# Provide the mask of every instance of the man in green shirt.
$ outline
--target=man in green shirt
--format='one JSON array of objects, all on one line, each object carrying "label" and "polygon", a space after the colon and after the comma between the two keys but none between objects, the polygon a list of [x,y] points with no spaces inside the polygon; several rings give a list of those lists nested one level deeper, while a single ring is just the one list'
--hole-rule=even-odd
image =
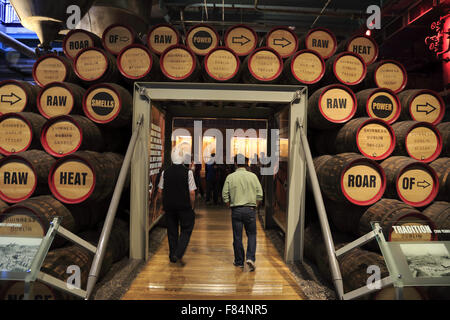
[{"label": "man in green shirt", "polygon": [[227,206],[231,208],[232,212],[233,241],[234,255],[235,257],[234,266],[244,268],[244,248],[242,242],[242,230],[244,226],[248,238],[246,260],[251,272],[255,270],[256,238],[256,210],[263,198],[263,194],[261,185],[256,175],[246,170],[248,159],[241,155],[235,156],[235,163],[237,170],[226,178],[222,193],[223,199]]}]

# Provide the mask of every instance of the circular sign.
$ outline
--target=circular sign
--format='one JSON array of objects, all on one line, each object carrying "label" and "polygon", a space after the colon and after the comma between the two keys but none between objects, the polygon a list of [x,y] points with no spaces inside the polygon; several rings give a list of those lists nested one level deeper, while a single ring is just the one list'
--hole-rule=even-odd
[{"label": "circular sign", "polygon": [[70,203],[74,202],[83,201],[93,192],[95,186],[94,177],[94,173],[90,167],[84,161],[73,159],[64,161],[58,165],[51,176],[51,181],[52,191],[57,198],[61,201]]},{"label": "circular sign", "polygon": [[316,29],[308,34],[306,38],[306,49],[314,50],[320,54],[323,59],[327,59],[334,54],[336,50],[337,42],[335,38],[331,33],[326,30],[322,29]]},{"label": "circular sign", "polygon": [[32,139],[32,133],[31,129],[25,121],[19,118],[12,117],[4,119],[0,123],[0,151],[4,154],[18,153],[26,150],[30,146]]},{"label": "circular sign", "polygon": [[274,79],[280,74],[282,67],[282,61],[280,61],[280,57],[273,52],[268,50],[260,50],[251,55],[248,65],[250,71],[255,78],[262,81],[269,81]]},{"label": "circular sign", "polygon": [[108,68],[108,62],[106,57],[101,51],[88,49],[80,53],[77,57],[75,63],[75,69],[80,78],[86,81],[94,81],[100,79],[105,73]]},{"label": "circular sign", "polygon": [[425,200],[433,200],[429,198],[433,193],[435,189],[433,176],[424,168],[419,168],[414,167],[405,170],[398,178],[397,183],[397,191],[400,198],[407,203],[413,205],[424,205]]},{"label": "circular sign", "polygon": [[377,69],[375,73],[375,81],[378,87],[382,88],[386,88],[390,89],[396,93],[400,92],[405,87],[406,83],[406,74],[401,66],[395,63],[391,62],[381,63]]},{"label": "circular sign", "polygon": [[347,85],[354,85],[359,83],[365,78],[366,72],[366,68],[364,63],[361,59],[354,55],[348,54],[343,54],[342,56],[338,57],[334,63],[334,72],[339,81]]},{"label": "circular sign", "polygon": [[376,43],[370,38],[363,36],[357,36],[350,41],[347,46],[347,51],[349,51],[360,55],[363,59],[367,65],[372,64],[377,59],[378,55],[378,47]]},{"label": "circular sign", "polygon": [[118,114],[121,108],[121,104],[119,96],[115,91],[109,88],[105,87],[97,87],[89,92],[85,99],[85,102],[87,114],[94,122],[103,123],[109,122],[113,120]]},{"label": "circular sign", "polygon": [[176,47],[165,52],[165,53],[161,59],[162,63],[161,64],[163,73],[171,79],[176,80],[181,80],[191,75],[193,70],[195,66],[195,61],[193,57],[189,51],[183,48]]},{"label": "circular sign", "polygon": [[117,55],[126,47],[134,42],[134,36],[132,31],[127,27],[119,25],[109,27],[104,33],[103,36],[103,43],[105,48],[112,54]]},{"label": "circular sign", "polygon": [[355,101],[353,96],[348,91],[341,88],[332,88],[327,90],[322,94],[319,105],[320,107],[320,111],[325,118],[331,122],[340,123],[344,122],[351,118],[354,114],[355,110]]},{"label": "circular sign", "polygon": [[82,134],[79,128],[72,122],[66,120],[62,121],[57,121],[49,126],[45,131],[43,138],[45,142],[44,145],[45,149],[49,151],[49,153],[60,156],[61,155],[67,155],[71,153],[76,152],[80,146],[82,141]]},{"label": "circular sign", "polygon": [[28,100],[27,95],[24,89],[20,86],[16,84],[12,83],[6,83],[0,87],[0,115],[8,113],[12,113],[21,112],[26,108]]},{"label": "circular sign", "polygon": [[216,33],[212,28],[205,26],[198,26],[192,28],[188,33],[186,40],[187,45],[195,54],[202,55],[207,55],[210,51],[218,46],[218,37]]},{"label": "circular sign", "polygon": [[[46,285],[42,283],[38,282],[33,282],[33,289],[30,296],[29,300],[56,300],[55,296],[52,290]],[[24,294],[24,282],[19,282],[14,282],[11,286],[9,286],[3,296],[3,300],[23,300]]]},{"label": "circular sign", "polygon": [[434,124],[438,122],[442,119],[442,110],[445,109],[445,104],[444,106],[443,101],[433,94],[427,92],[423,92],[425,93],[418,94],[412,101],[409,107],[409,109],[412,119],[416,121],[426,122]]},{"label": "circular sign", "polygon": [[375,118],[381,119],[389,123],[396,120],[398,117],[400,109],[399,104],[397,100],[393,95],[388,92],[378,91],[369,98],[367,104],[367,112],[370,117]]},{"label": "circular sign", "polygon": [[280,28],[281,29],[276,29],[270,32],[267,36],[267,41],[266,45],[279,53],[281,57],[285,58],[288,57],[296,52],[298,48],[298,40],[295,34],[288,29]]},{"label": "circular sign", "polygon": [[62,82],[66,79],[67,73],[66,65],[59,59],[55,57],[46,57],[36,63],[34,69],[33,75],[37,83],[42,87],[54,82]]},{"label": "circular sign", "polygon": [[439,149],[440,143],[439,138],[435,132],[431,129],[423,126],[418,127],[414,128],[407,134],[405,141],[406,148],[409,155],[413,158],[422,161],[429,161],[436,153]]},{"label": "circular sign", "polygon": [[45,88],[41,93],[39,103],[41,113],[47,118],[50,118],[62,115],[66,115],[70,114],[74,106],[75,101],[73,96],[71,92],[66,87],[62,86],[55,85],[50,87]]},{"label": "circular sign", "polygon": [[32,168],[24,162],[20,160],[13,160],[9,161],[4,161],[0,167],[0,197],[5,201],[14,203],[22,201],[32,195],[35,189],[37,183],[35,174]]},{"label": "circular sign", "polygon": [[368,203],[376,200],[377,196],[380,196],[383,186],[383,180],[378,170],[369,165],[361,164],[356,164],[347,169],[343,175],[342,180],[342,189],[347,199],[353,203]]},{"label": "circular sign", "polygon": [[380,158],[388,156],[393,150],[395,146],[394,138],[388,127],[378,123],[370,123],[361,127],[357,135],[357,144],[360,151],[365,156],[379,160]]},{"label": "circular sign", "polygon": [[156,26],[156,27],[152,29],[148,36],[147,40],[149,48],[153,50],[156,54],[162,54],[165,50],[171,46],[179,43],[179,37],[177,32],[172,27],[164,25]]},{"label": "circular sign", "polygon": [[69,58],[74,59],[78,53],[84,49],[94,47],[94,42],[90,35],[82,30],[73,30],[66,36],[63,44],[64,52]]},{"label": "circular sign", "polygon": [[238,56],[245,56],[249,54],[256,48],[257,44],[257,37],[255,32],[251,29],[247,27],[243,26],[236,26],[238,27],[233,27],[228,30],[225,36],[225,45],[229,48],[233,50]]},{"label": "circular sign", "polygon": [[301,52],[292,59],[291,69],[292,73],[297,80],[303,83],[308,84],[312,84],[317,82],[321,80],[325,72],[324,63],[318,55],[311,52]]},{"label": "circular sign", "polygon": [[213,78],[220,81],[225,81],[231,79],[238,72],[239,64],[238,58],[231,51],[224,49],[217,49],[211,52],[205,59],[205,64],[207,73]]},{"label": "circular sign", "polygon": [[1,223],[8,224],[12,225],[9,227],[2,227],[2,236],[11,236],[15,237],[19,236],[24,237],[44,237],[46,230],[39,220],[29,209],[19,207],[17,208],[9,209],[6,214],[6,218],[3,218],[0,214]]},{"label": "circular sign", "polygon": [[138,79],[148,74],[152,67],[152,60],[150,56],[147,51],[143,48],[139,47],[132,47],[127,49],[119,56],[118,61],[122,74],[127,77],[134,79]]}]

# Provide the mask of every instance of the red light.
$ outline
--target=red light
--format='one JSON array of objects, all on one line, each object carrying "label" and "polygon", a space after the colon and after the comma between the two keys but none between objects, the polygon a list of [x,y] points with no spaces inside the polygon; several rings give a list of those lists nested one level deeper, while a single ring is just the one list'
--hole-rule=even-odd
[{"label": "red light", "polygon": [[372,32],[370,31],[372,30],[368,29],[365,34],[366,34],[366,36],[370,37]]}]

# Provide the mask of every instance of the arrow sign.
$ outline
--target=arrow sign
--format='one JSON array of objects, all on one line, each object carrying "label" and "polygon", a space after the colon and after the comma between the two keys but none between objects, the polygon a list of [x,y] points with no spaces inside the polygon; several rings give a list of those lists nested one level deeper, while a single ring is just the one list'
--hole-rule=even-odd
[{"label": "arrow sign", "polygon": [[417,184],[418,187],[422,187],[424,189],[430,186],[431,186],[431,184],[425,180],[423,181],[419,181]]},{"label": "arrow sign", "polygon": [[11,95],[2,95],[1,98],[1,102],[8,103],[10,103],[10,105],[13,105],[22,100],[20,97],[13,93],[9,94]]},{"label": "arrow sign", "polygon": [[425,105],[417,105],[416,107],[416,111],[419,112],[424,112],[428,115],[430,113],[434,112],[437,108],[432,105],[431,104],[427,102]]},{"label": "arrow sign", "polygon": [[274,45],[278,46],[282,46],[283,48],[291,44],[292,42],[287,39],[283,37],[284,38],[278,39],[274,39],[273,44]]},{"label": "arrow sign", "polygon": [[120,40],[121,42],[125,42],[129,41],[129,37],[125,36],[121,37],[120,36]]},{"label": "arrow sign", "polygon": [[251,40],[245,36],[243,35],[242,35],[238,37],[232,37],[232,43],[235,44],[240,44],[242,46],[250,42]]}]

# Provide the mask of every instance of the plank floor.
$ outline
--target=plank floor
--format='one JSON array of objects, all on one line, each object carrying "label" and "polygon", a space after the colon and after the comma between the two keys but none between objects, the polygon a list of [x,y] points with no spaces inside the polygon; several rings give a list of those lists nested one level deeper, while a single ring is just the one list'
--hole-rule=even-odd
[{"label": "plank floor", "polygon": [[[244,300],[294,300],[306,298],[279,254],[262,229],[259,220],[257,224],[257,237],[256,270],[251,272],[233,266],[234,257],[232,243],[231,215],[229,209],[217,207],[204,207],[196,210],[196,222],[189,246],[184,257],[186,264],[184,268],[170,263],[168,257],[168,249],[167,236],[157,251],[134,281],[129,290],[122,299],[127,300],[169,300],[184,299],[193,300],[212,299],[231,300],[235,299]],[[244,235],[244,247],[246,248],[246,239]]]}]

